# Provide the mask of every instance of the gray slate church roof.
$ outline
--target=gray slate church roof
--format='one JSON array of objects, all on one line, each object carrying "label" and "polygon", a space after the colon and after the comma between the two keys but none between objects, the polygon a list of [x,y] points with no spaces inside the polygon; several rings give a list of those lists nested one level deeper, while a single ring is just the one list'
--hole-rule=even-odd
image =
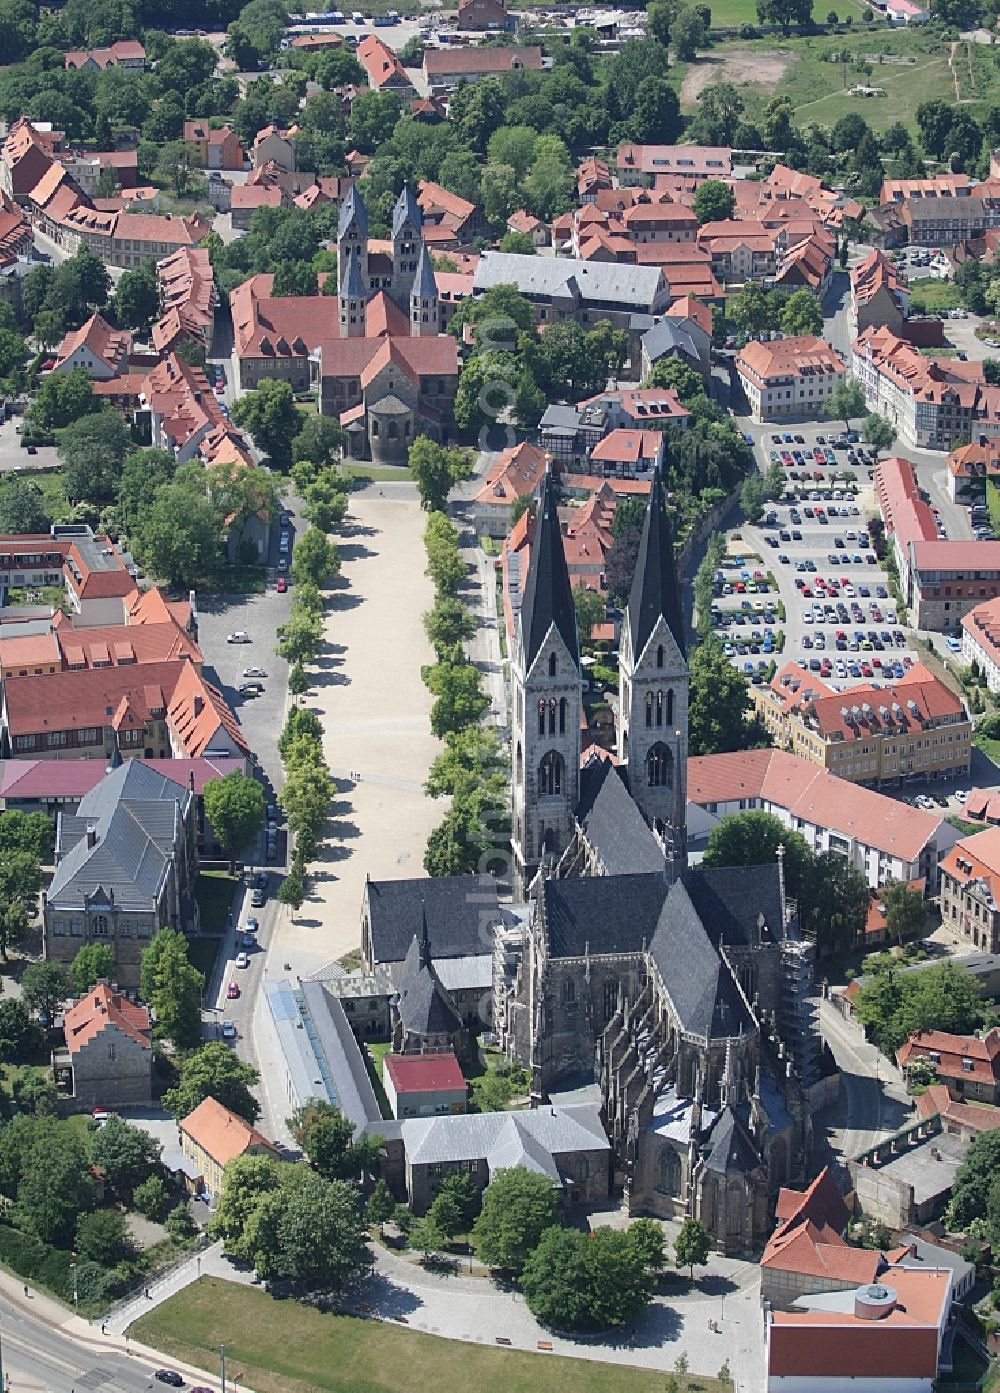
[{"label": "gray slate church roof", "polygon": [[554,486],[548,471],[543,481],[527,579],[519,615],[526,671],[530,668],[552,625],[558,629],[574,663],[579,664],[576,614],[562,540]]},{"label": "gray slate church roof", "polygon": [[493,951],[493,928],[504,918],[499,905],[495,881],[489,876],[459,876],[378,881],[368,880],[366,890],[373,964],[394,964],[404,960],[415,936],[420,934],[425,915],[433,959],[478,956]]},{"label": "gray slate church roof", "polygon": [[414,937],[406,956],[400,978],[397,1009],[405,1032],[420,1037],[451,1034],[463,1028],[463,1021],[441,984],[432,964],[430,946],[425,918],[421,938]]},{"label": "gray slate church roof", "polygon": [[581,768],[580,799],[576,814],[588,843],[600,859],[606,877],[630,873],[663,872],[664,857],[654,835],[628,791],[619,769],[608,760],[594,756]]}]

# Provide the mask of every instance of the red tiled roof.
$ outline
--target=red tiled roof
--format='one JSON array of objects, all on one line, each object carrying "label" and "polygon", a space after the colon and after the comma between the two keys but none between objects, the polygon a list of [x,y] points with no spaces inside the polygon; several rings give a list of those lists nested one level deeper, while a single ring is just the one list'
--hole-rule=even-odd
[{"label": "red tiled roof", "polygon": [[252,1146],[263,1147],[273,1151],[274,1147],[263,1134],[221,1104],[213,1096],[208,1096],[190,1113],[178,1122],[179,1131],[188,1135],[192,1141],[222,1168],[231,1160],[246,1153]]},{"label": "red tiled roof", "polygon": [[934,1068],[942,1077],[994,1084],[1000,1079],[1000,1028],[993,1028],[982,1037],[954,1035],[939,1031],[913,1031],[895,1054],[901,1069],[915,1059],[925,1059],[932,1052],[940,1057],[934,1061]]},{"label": "red tiled roof", "polygon": [[384,1060],[384,1070],[391,1080],[396,1093],[413,1093],[452,1090],[466,1092],[466,1082],[455,1054],[451,1050],[432,1053],[403,1055],[390,1053]]},{"label": "red tiled roof", "polygon": [[105,982],[99,982],[82,998],[66,1010],[64,1017],[64,1032],[67,1049],[73,1055],[108,1026],[114,1026],[145,1049],[151,1049],[151,1027],[149,1011],[146,1007],[130,1001],[126,997],[115,991]]},{"label": "red tiled roof", "polygon": [[1000,1127],[1000,1108],[986,1105],[955,1101],[951,1096],[945,1083],[929,1085],[923,1094],[917,1096],[915,1102],[919,1116],[923,1119],[928,1119],[936,1114],[972,1132],[990,1131]]},{"label": "red tiled roof", "polygon": [[[514,46],[496,47],[471,46],[457,49],[426,49],[424,53],[424,72],[429,77],[455,74],[506,73],[518,68],[540,71],[542,67],[542,52],[539,46]],[[360,44],[358,52],[360,58]]]}]

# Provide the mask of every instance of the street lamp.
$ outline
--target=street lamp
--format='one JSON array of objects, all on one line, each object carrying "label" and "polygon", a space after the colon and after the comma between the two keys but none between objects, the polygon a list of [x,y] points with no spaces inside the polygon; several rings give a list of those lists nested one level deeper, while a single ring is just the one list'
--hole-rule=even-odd
[{"label": "street lamp", "polygon": [[73,1274],[73,1294],[75,1315],[78,1314],[78,1281],[77,1264],[75,1261],[70,1263],[70,1268]]}]

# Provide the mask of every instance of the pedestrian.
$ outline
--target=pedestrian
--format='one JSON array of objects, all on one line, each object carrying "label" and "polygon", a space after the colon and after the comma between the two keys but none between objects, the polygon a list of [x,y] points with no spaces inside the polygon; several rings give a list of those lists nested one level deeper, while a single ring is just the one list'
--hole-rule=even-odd
[{"label": "pedestrian", "polygon": [[101,1331],[102,1335],[106,1335],[107,1331],[106,1322],[102,1322]]},{"label": "pedestrian", "polygon": [[151,1300],[151,1295],[150,1291],[147,1286],[145,1289],[145,1297],[147,1300]]},{"label": "pedestrian", "polygon": [[24,1296],[27,1298],[29,1295],[29,1289],[27,1284],[24,1284]]}]

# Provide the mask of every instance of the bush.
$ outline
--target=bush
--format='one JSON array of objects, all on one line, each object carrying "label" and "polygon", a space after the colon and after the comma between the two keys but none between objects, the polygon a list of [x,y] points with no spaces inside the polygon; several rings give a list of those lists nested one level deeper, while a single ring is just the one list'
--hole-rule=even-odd
[{"label": "bush", "polygon": [[197,1226],[186,1204],[182,1203],[171,1210],[164,1221],[167,1232],[172,1240],[177,1243],[183,1243],[193,1237],[197,1231]]},{"label": "bush", "polygon": [[172,1200],[166,1184],[159,1176],[153,1176],[135,1188],[133,1196],[136,1209],[146,1217],[155,1222],[163,1221]]}]

